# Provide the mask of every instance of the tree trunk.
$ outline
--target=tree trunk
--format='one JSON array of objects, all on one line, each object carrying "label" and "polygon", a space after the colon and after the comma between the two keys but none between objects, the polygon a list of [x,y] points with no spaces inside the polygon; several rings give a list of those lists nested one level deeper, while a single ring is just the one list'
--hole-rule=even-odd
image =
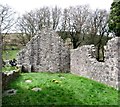
[{"label": "tree trunk", "polygon": [[97,48],[97,60],[100,61],[100,43]]},{"label": "tree trunk", "polygon": [[102,59],[104,62],[104,46],[102,46]]}]

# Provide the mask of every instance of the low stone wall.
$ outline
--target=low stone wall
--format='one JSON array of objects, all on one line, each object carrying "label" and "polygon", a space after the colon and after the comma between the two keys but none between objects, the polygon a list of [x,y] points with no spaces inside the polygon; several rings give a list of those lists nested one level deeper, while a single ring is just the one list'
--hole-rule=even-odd
[{"label": "low stone wall", "polygon": [[20,69],[19,69],[17,70],[16,70],[8,72],[2,72],[2,90],[4,91],[7,87],[10,82],[15,79],[20,75]]},{"label": "low stone wall", "polygon": [[116,88],[117,89],[119,88],[120,76],[120,65],[119,67],[120,57],[118,56],[120,52],[119,46],[120,48],[120,38],[116,37],[108,41],[107,45],[105,47],[105,62],[98,62],[95,57],[95,49],[94,45],[86,45],[79,47],[76,49],[72,49],[71,52],[71,61],[70,65],[71,73],[76,74],[92,79]]}]

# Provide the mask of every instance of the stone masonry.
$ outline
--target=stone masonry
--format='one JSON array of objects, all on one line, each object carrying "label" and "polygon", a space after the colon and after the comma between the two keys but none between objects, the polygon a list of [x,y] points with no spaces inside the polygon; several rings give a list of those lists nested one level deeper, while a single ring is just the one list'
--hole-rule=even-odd
[{"label": "stone masonry", "polygon": [[119,88],[120,76],[120,56],[119,58],[120,52],[120,38],[118,37],[110,39],[107,44],[104,48],[105,48],[105,62],[98,62],[96,59],[95,54],[95,50],[96,52],[94,45],[86,45],[79,47],[76,49],[71,49],[71,51],[70,52],[70,47],[65,45],[63,41],[58,34],[54,31],[48,28],[46,28],[43,30],[31,39],[31,41],[27,43],[27,44],[18,54],[18,58],[17,58],[19,66],[20,65],[22,65],[23,70],[25,70],[28,72],[32,72],[30,71],[37,72],[70,72],[74,74],[78,74],[78,75],[86,77],[97,81],[108,85],[116,88],[117,89]]},{"label": "stone masonry", "polygon": [[107,45],[105,47],[105,62],[98,62],[95,57],[95,49],[94,45],[86,45],[79,47],[76,49],[72,49],[71,52],[71,63],[70,65],[71,69],[71,73],[86,77],[106,84],[116,88],[117,89],[119,89],[120,75],[120,56],[118,56],[120,52],[119,46],[120,48],[120,38],[116,37],[117,38],[112,38],[112,39],[108,41]]},{"label": "stone masonry", "polygon": [[20,71],[21,73],[20,69],[17,69],[17,70],[6,72],[1,72],[2,74],[2,91],[6,90],[8,86],[8,85],[11,81],[16,79],[16,78],[20,76]]},{"label": "stone masonry", "polygon": [[54,31],[48,28],[46,28],[40,32],[28,42],[26,46],[18,53],[18,59],[17,57],[18,63],[18,64],[22,65],[27,71],[40,72],[69,72],[70,70],[70,52],[69,48],[64,45],[63,41],[58,34]]}]

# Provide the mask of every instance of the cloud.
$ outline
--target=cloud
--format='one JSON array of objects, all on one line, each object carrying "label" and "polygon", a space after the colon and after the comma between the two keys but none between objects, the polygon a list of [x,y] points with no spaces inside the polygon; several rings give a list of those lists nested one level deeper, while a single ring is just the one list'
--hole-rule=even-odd
[{"label": "cloud", "polygon": [[89,4],[92,9],[99,8],[101,8],[109,10],[110,7],[113,0],[98,0],[100,1],[96,0],[1,0],[1,4],[7,4],[9,5],[18,12],[23,13],[26,11],[29,11],[35,8],[37,8],[45,6],[52,6],[52,7],[56,5],[62,8],[65,8],[66,7],[78,5]]}]

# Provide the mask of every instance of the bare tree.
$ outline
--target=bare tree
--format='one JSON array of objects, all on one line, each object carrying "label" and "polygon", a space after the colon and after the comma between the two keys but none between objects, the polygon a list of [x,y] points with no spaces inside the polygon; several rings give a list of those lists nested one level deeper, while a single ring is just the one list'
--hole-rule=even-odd
[{"label": "bare tree", "polygon": [[[68,37],[70,37],[73,44],[73,48],[76,48],[81,45],[85,44],[85,37],[86,35],[90,35],[91,37],[91,43],[92,43],[96,42],[94,40],[97,35],[104,35],[106,30],[105,31],[107,22],[105,22],[106,12],[102,11],[103,10],[96,9],[95,11],[91,11],[88,5],[80,5],[80,6],[65,8],[62,13],[61,9],[57,7],[57,6],[51,9],[49,7],[45,7],[38,9],[34,10],[23,15],[22,18],[20,18],[18,26],[19,26],[19,29],[22,35],[27,35],[29,41],[31,37],[32,37],[45,26],[45,27],[49,27],[53,29],[54,30],[59,30],[63,39],[65,39]],[[24,38],[23,36],[22,38]],[[23,42],[25,42],[24,40]]]},{"label": "bare tree", "polygon": [[89,29],[90,32],[89,32],[91,36],[91,40],[93,41],[90,41],[94,44],[95,41],[94,40],[97,35],[98,35],[98,31],[101,24],[103,20],[103,16],[101,14],[102,11],[100,9],[96,9],[96,10],[91,12],[89,20],[90,24],[89,22],[90,26],[89,24],[90,31]]},{"label": "bare tree", "polygon": [[[78,48],[76,47],[80,46],[84,39],[84,35],[85,35],[88,28],[87,29],[87,24],[86,24],[89,14],[89,7],[88,5],[80,6],[82,5],[75,7],[73,7],[65,8],[62,15],[61,30],[63,32],[63,36],[70,37],[73,44],[73,48]],[[65,36],[68,35],[69,32],[69,36]]]},{"label": "bare tree", "polygon": [[62,15],[62,23],[61,27],[62,26],[61,28],[64,32],[66,30],[67,26],[67,21],[69,16],[68,13],[68,9],[65,8]]},{"label": "bare tree", "polygon": [[[104,45],[105,43],[104,44],[102,40],[105,35],[108,39],[109,32],[108,29],[109,31],[108,24],[109,15],[108,12],[105,10],[99,10],[100,12],[100,17],[99,17],[101,21],[100,26],[99,24],[98,31],[99,39],[97,43],[95,44],[97,47],[97,52],[98,50],[97,55],[97,57],[98,61],[103,60],[104,62]],[[101,54],[102,57],[100,57],[100,52]],[[107,42],[107,41],[104,40],[104,42]],[[102,49],[102,54],[101,52]]]},{"label": "bare tree", "polygon": [[4,38],[6,34],[10,31],[12,27],[15,23],[15,21],[14,18],[15,20],[14,14],[15,16],[15,12],[7,5],[5,5],[5,6],[0,4],[0,38],[4,44]]},{"label": "bare tree", "polygon": [[69,10],[66,8],[65,8],[62,13],[59,27],[60,33],[60,34],[64,41],[67,37],[70,37],[68,36],[69,30],[69,21],[70,17],[69,14]]},{"label": "bare tree", "polygon": [[23,14],[23,16],[18,18],[17,27],[16,26],[17,30],[16,28],[17,32],[18,32],[20,33],[16,36],[20,39],[20,44],[21,42],[24,46],[29,40],[30,42],[30,40],[37,32],[37,28],[36,24],[37,26],[36,21],[35,14],[32,10],[31,12],[29,12],[25,14]]},{"label": "bare tree", "polygon": [[[94,11],[92,11],[90,15],[88,20],[88,24],[86,24],[90,27],[87,29],[89,29],[88,31],[91,39],[90,39],[92,44],[94,44],[96,46],[97,50],[97,58],[98,62],[100,60],[100,56],[101,56],[103,57],[102,59],[104,60],[104,55],[103,55],[104,53],[103,48],[104,50],[103,45],[104,45],[103,40],[102,40],[105,35],[108,36],[108,20],[109,12],[108,14],[106,10],[97,9]],[[100,54],[100,53],[102,49],[102,54]]]},{"label": "bare tree", "polygon": [[61,9],[56,6],[53,8],[52,9],[52,29],[55,30],[57,29],[60,19],[61,15]]},{"label": "bare tree", "polygon": [[84,39],[83,37],[84,37],[83,33],[84,35],[86,28],[86,23],[89,13],[89,6],[85,5],[85,6],[70,7],[69,8],[67,11],[68,11],[67,16],[67,18],[64,24],[66,27],[67,23],[69,27],[68,26],[68,30],[70,34],[71,39],[73,44],[73,48],[78,48],[76,47],[80,46]]},{"label": "bare tree", "polygon": [[34,36],[40,31],[41,31],[41,30],[45,25],[45,27],[49,27],[51,26],[50,23],[51,25],[50,18],[50,11],[49,7],[44,7],[39,9],[33,10],[22,15],[23,16],[18,19],[17,27],[17,31],[19,31],[19,34],[17,35],[20,40],[20,43],[24,45],[29,41],[30,41],[30,39]]},{"label": "bare tree", "polygon": [[41,30],[44,26],[49,27],[50,27],[51,24],[50,19],[51,13],[50,12],[50,8],[48,7],[45,7],[38,9],[35,11],[36,15],[36,17],[35,18],[38,29],[39,30]]}]

